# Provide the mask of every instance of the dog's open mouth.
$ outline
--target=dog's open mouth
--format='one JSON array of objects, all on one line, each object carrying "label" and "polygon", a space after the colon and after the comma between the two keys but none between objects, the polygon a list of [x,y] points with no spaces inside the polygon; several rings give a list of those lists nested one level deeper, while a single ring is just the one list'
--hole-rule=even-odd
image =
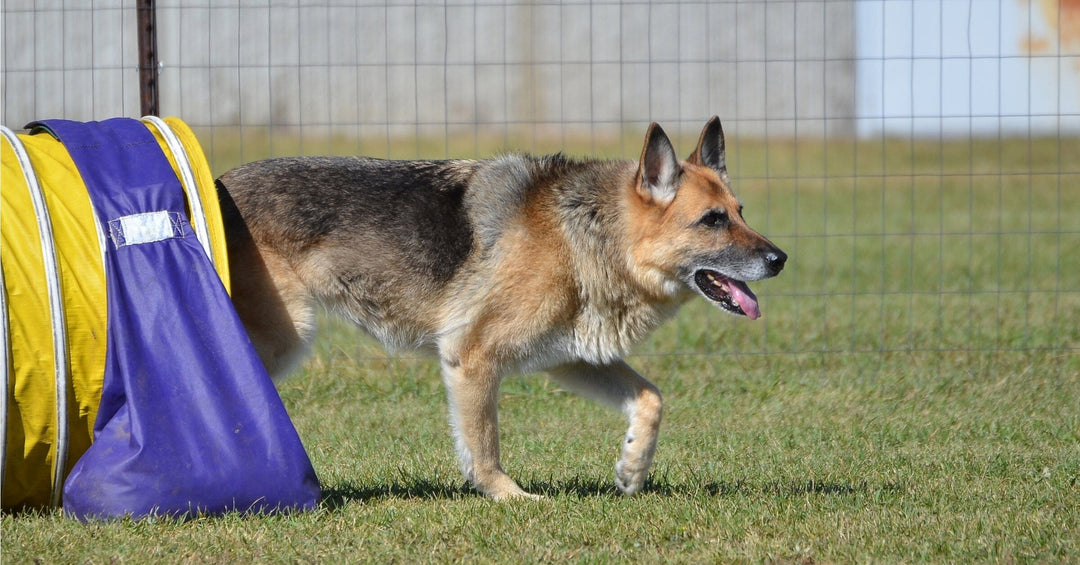
[{"label": "dog's open mouth", "polygon": [[707,298],[715,302],[727,311],[754,319],[761,316],[756,297],[745,282],[729,278],[715,271],[707,269],[702,269],[695,272],[694,278],[696,285]]}]

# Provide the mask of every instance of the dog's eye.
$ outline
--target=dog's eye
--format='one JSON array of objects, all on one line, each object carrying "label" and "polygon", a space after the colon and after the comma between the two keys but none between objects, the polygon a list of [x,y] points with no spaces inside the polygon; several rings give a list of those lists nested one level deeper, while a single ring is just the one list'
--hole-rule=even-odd
[{"label": "dog's eye", "polygon": [[728,222],[728,215],[726,210],[718,209],[707,211],[707,213],[698,221],[701,225],[712,228],[717,228],[726,226]]}]

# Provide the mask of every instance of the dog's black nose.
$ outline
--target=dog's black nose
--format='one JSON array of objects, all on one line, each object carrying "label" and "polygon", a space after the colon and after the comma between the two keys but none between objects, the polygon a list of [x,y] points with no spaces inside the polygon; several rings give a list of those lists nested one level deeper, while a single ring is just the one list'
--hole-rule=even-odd
[{"label": "dog's black nose", "polygon": [[778,249],[775,249],[770,251],[766,252],[765,257],[766,266],[770,274],[773,275],[780,273],[786,263],[787,257],[786,253]]}]

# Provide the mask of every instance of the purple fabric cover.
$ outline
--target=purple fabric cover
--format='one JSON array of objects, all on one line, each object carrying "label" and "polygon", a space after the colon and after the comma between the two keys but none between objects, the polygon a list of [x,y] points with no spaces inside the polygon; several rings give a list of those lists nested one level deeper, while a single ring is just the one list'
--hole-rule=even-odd
[{"label": "purple fabric cover", "polygon": [[[177,516],[232,511],[269,511],[311,508],[320,501],[320,489],[313,467],[270,379],[253,348],[221,282],[188,223],[183,190],[153,135],[137,120],[119,118],[90,124],[51,119],[28,126],[46,129],[64,143],[81,174],[107,239],[105,263],[108,293],[108,339],[103,393],[90,449],[77,462],[65,483],[63,505],[68,514],[80,520],[153,515]],[[123,245],[118,218],[156,211],[170,212],[172,234],[164,240]]]}]

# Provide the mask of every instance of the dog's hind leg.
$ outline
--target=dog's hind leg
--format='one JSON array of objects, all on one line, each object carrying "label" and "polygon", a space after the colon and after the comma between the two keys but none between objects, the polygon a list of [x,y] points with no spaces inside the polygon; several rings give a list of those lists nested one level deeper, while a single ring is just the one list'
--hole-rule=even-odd
[{"label": "dog's hind leg", "polygon": [[256,350],[270,375],[275,379],[282,378],[294,369],[306,353],[316,334],[316,324],[313,299],[305,286],[285,260],[273,253],[260,254],[254,246],[233,245],[230,249],[230,267],[233,274],[232,301]]},{"label": "dog's hind leg", "polygon": [[617,409],[627,416],[629,425],[615,470],[616,485],[625,494],[634,494],[644,485],[654,456],[662,414],[662,399],[658,389],[624,362],[619,361],[606,365],[593,365],[581,362],[561,366],[548,371],[553,379],[569,390]]},{"label": "dog's hind leg", "polygon": [[443,377],[448,393],[450,409],[450,419],[462,472],[475,488],[493,499],[500,500],[517,497],[540,498],[526,492],[501,468],[497,414],[497,398],[500,379],[496,371],[482,360],[475,361],[442,358]]},{"label": "dog's hind leg", "polygon": [[287,259],[267,246],[258,245],[245,220],[241,215],[230,193],[219,179],[217,186],[225,228],[232,285],[230,295],[234,306],[256,350],[270,375],[276,379],[287,375],[301,360],[315,337],[316,329],[313,296]]}]

